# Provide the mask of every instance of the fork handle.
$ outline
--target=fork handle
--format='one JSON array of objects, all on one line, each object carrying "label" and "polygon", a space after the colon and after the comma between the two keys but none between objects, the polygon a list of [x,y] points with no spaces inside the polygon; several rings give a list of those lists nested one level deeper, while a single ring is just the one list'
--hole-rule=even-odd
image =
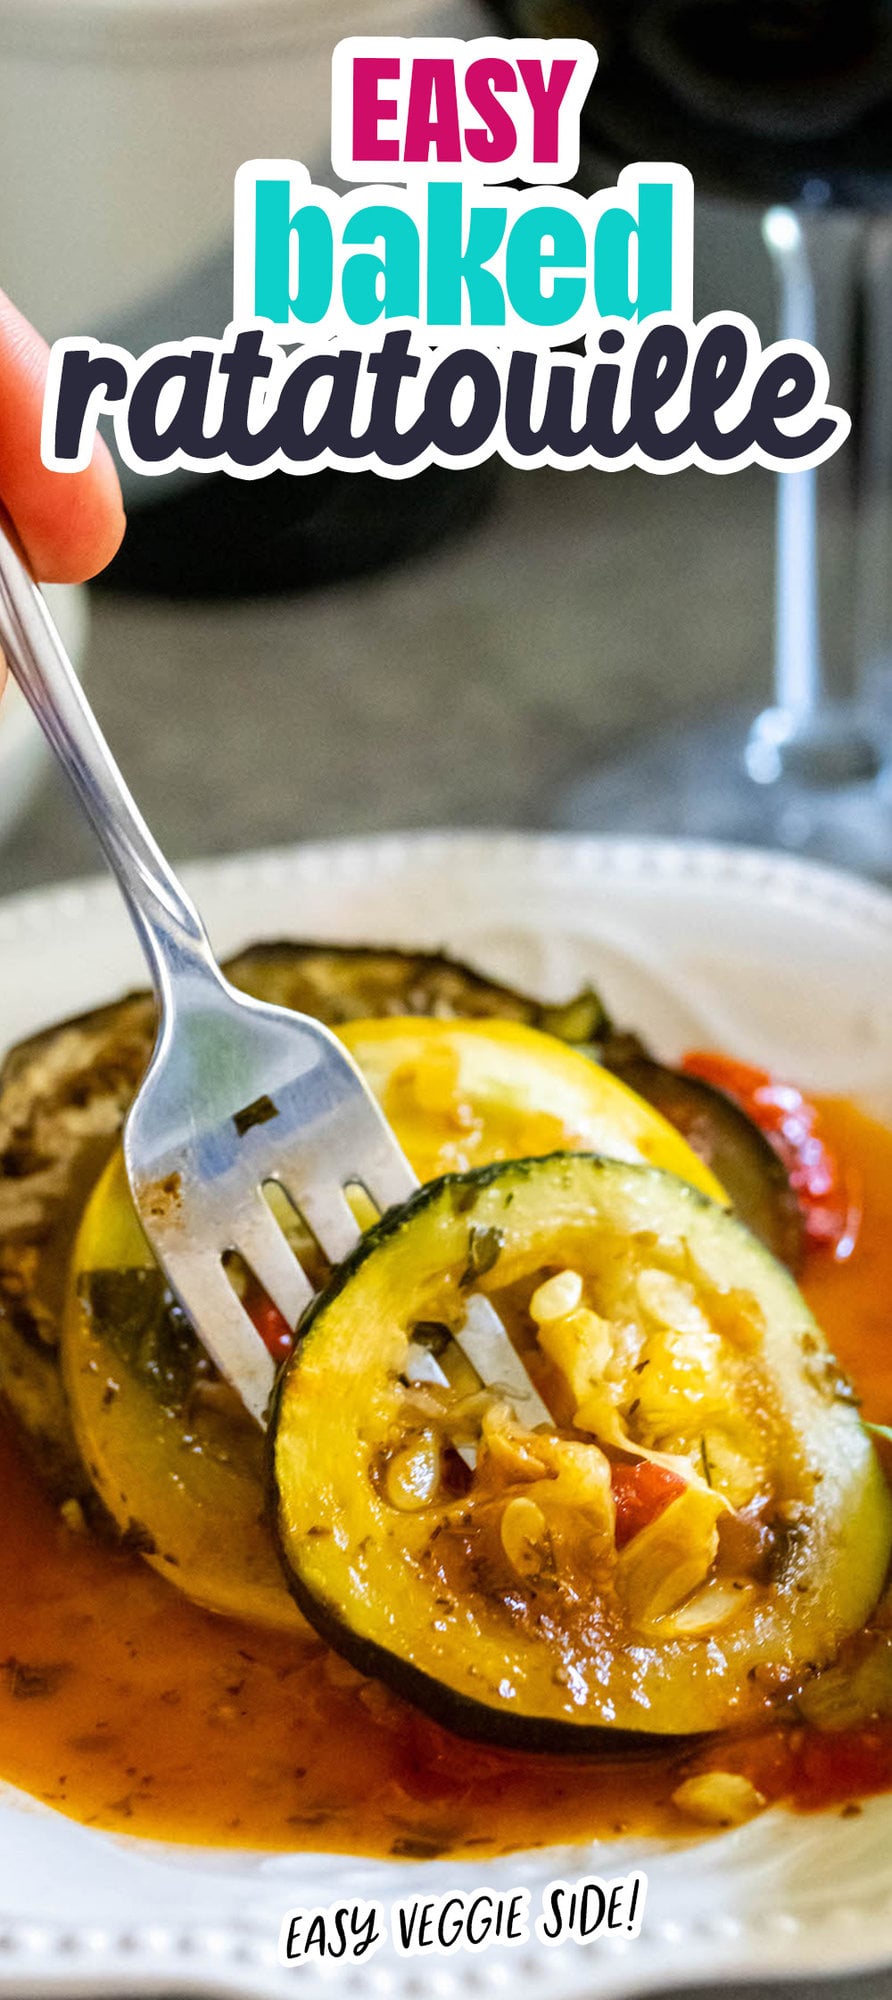
[{"label": "fork handle", "polygon": [[147,827],[119,771],[82,690],[48,607],[28,568],[11,524],[0,514],[0,641],[8,666],[81,801],[126,900],[162,1003],[168,1000],[171,980],[220,978],[201,919]]}]

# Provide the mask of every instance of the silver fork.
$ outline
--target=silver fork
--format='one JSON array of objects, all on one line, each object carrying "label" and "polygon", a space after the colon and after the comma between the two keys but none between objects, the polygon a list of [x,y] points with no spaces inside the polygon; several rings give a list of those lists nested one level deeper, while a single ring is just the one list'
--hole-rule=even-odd
[{"label": "silver fork", "polygon": [[[122,891],[150,968],[159,1004],[160,1025],[152,1061],[124,1126],[124,1151],[129,1184],[142,1225],[163,1272],[209,1354],[258,1422],[263,1423],[275,1375],[275,1364],[227,1275],[223,1259],[237,1252],[293,1330],[313,1290],[263,1191],[278,1184],[308,1224],[326,1258],[336,1263],[352,1250],[361,1234],[344,1190],[360,1185],[380,1212],[409,1198],[419,1183],[356,1065],[334,1035],[314,1019],[246,997],[229,985],[216,963],[199,914],[161,853],[121,777],[72,669],[57,629],[12,537],[0,527],[0,636],[6,660],[81,801]],[[492,1306],[479,1294],[471,1300],[457,1342],[485,1385],[498,1385],[531,1427],[550,1418]],[[418,1353],[416,1374],[446,1380],[431,1356]]]}]

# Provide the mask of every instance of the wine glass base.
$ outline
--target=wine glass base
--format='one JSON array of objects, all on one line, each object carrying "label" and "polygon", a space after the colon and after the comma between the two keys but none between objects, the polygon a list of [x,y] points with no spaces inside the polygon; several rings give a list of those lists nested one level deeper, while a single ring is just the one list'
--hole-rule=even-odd
[{"label": "wine glass base", "polygon": [[824,786],[787,770],[772,783],[755,782],[744,761],[753,723],[752,709],[714,711],[699,721],[684,718],[572,780],[556,803],[554,823],[563,829],[716,840],[790,850],[892,883],[892,768],[883,765],[877,776]]}]

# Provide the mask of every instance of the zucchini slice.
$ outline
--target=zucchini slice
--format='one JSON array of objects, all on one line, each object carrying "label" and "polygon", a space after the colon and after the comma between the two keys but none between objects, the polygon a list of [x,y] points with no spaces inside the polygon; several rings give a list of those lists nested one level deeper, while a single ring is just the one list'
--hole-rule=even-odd
[{"label": "zucchini slice", "polygon": [[[104,1172],[89,1202],[77,1237],[63,1336],[63,1366],[68,1409],[93,1488],[123,1536],[185,1593],[212,1610],[286,1628],[298,1620],[265,1522],[261,1435],[213,1369],[166,1291],[135,1215],[119,1150]],[[721,1196],[721,1191],[673,1128],[613,1077],[561,1042],[518,1023],[406,1019],[362,1022],[340,1031],[389,1115],[418,1175],[426,1179],[466,1160],[483,1163],[528,1150],[533,1143],[616,1150],[623,1157],[655,1160]]]},{"label": "zucchini slice", "polygon": [[[586,1155],[558,1154],[444,1178],[383,1219],[308,1311],[299,1348],[279,1379],[269,1443],[272,1510],[282,1560],[302,1611],[345,1656],[463,1732],[535,1748],[593,1748],[607,1733],[685,1735],[753,1720],[863,1623],[882,1589],[892,1541],[892,1504],[874,1451],[824,1339],[788,1273],[729,1215],[679,1180],[653,1169]],[[470,1287],[491,1295],[555,1417],[553,1431],[523,1431],[497,1394],[413,1382],[412,1347],[437,1335],[441,1367],[449,1374],[449,1330],[459,1324]],[[471,1439],[478,1454],[471,1474],[455,1449]]]}]

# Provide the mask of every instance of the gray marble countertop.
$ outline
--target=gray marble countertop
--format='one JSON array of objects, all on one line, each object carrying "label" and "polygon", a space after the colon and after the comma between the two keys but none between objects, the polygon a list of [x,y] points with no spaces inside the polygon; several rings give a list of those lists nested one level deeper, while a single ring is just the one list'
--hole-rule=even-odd
[{"label": "gray marble countertop", "polygon": [[[505,472],[488,517],[429,556],[382,575],[301,597],[190,606],[94,593],[85,680],[98,716],[146,815],[174,860],[315,836],[431,825],[549,826],[561,786],[626,733],[730,696],[758,706],[770,683],[773,481],[759,470],[724,480],[692,471],[663,480],[636,473]],[[42,788],[0,855],[0,893],[95,869],[97,850],[59,775],[48,769]]]}]

